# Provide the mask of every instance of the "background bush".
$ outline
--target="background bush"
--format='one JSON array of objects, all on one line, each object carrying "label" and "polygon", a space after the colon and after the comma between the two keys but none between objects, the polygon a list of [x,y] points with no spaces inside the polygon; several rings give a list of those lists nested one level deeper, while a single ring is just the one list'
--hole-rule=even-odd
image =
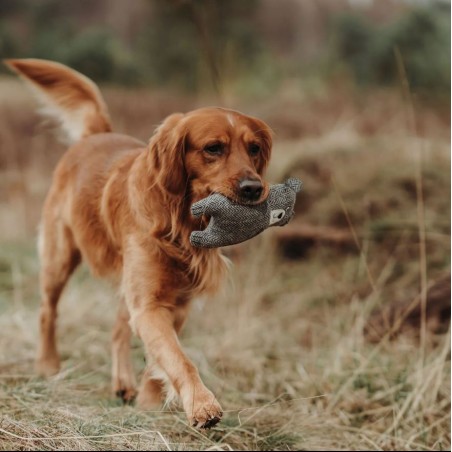
[{"label": "background bush", "polygon": [[424,93],[428,92],[437,96],[450,97],[450,36],[451,32],[450,19],[450,7],[439,2],[427,7],[416,8],[386,25],[374,25],[365,17],[354,14],[343,15],[337,19],[332,29],[333,36],[332,51],[335,64],[344,66],[351,71],[356,82],[360,84],[370,84],[385,85],[398,83],[400,79],[395,58],[396,49],[400,51],[411,88]]}]

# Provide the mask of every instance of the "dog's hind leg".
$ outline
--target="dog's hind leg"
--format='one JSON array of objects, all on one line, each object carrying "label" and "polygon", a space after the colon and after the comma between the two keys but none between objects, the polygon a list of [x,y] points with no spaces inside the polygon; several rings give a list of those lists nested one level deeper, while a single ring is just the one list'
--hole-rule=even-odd
[{"label": "dog's hind leg", "polygon": [[41,376],[50,376],[57,373],[60,367],[60,360],[57,350],[55,333],[58,301],[66,283],[72,273],[80,262],[80,253],[75,245],[72,233],[68,227],[59,219],[49,215],[44,217],[41,227],[38,245],[41,265],[40,274],[41,305],[40,310],[40,337],[36,369]]},{"label": "dog's hind leg", "polygon": [[137,399],[137,406],[143,410],[160,409],[162,404],[165,390],[165,382],[167,378],[165,374],[165,379],[160,379],[160,369],[154,364],[147,364],[146,368],[141,379]]},{"label": "dog's hind leg", "polygon": [[130,403],[136,397],[136,382],[132,363],[130,355],[130,344],[132,332],[129,323],[129,313],[123,297],[121,297],[117,316],[113,330],[112,341],[112,389],[114,394],[122,399],[126,403]]}]

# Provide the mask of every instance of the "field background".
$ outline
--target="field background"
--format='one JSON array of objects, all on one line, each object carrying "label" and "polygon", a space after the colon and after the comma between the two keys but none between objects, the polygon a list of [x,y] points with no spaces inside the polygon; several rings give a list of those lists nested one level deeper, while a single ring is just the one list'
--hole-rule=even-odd
[{"label": "field background", "polygon": [[[111,112],[115,130],[147,140],[157,124],[169,114],[208,105],[224,105],[264,119],[274,130],[274,153],[268,179],[275,183],[292,174],[305,181],[293,223],[280,230],[271,230],[240,246],[226,250],[235,265],[223,292],[211,300],[194,300],[191,316],[182,335],[183,346],[226,411],[223,421],[212,431],[200,432],[188,427],[178,405],[155,412],[141,412],[114,399],[110,392],[110,340],[117,299],[105,282],[94,280],[84,266],[71,279],[60,304],[58,336],[63,363],[61,374],[45,382],[33,373],[38,323],[38,264],[35,244],[40,212],[55,164],[65,151],[35,112],[35,104],[22,85],[4,70],[0,77],[0,450],[450,450],[450,4],[446,2],[265,0],[145,1],[106,0],[67,2],[44,0],[39,2],[2,0],[0,7],[0,57],[36,57],[53,59],[68,64],[99,82]],[[136,339],[133,344],[136,372],[144,367],[141,345]]]}]

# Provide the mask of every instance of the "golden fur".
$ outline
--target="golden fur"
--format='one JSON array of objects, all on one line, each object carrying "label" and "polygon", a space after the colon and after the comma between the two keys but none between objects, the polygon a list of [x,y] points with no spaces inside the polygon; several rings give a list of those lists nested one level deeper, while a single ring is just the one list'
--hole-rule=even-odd
[{"label": "golden fur", "polygon": [[[159,367],[181,399],[190,422],[201,427],[210,427],[220,420],[222,411],[213,394],[204,386],[195,367],[182,352],[177,336],[184,323],[190,301],[195,294],[216,292],[226,270],[226,263],[218,249],[194,249],[189,242],[190,231],[205,227],[207,219],[194,219],[190,213],[190,205],[213,192],[219,192],[238,199],[240,181],[246,179],[259,180],[264,188],[258,202],[266,197],[269,187],[262,179],[270,157],[271,139],[269,128],[261,121],[231,110],[216,108],[204,108],[184,114],[172,114],[157,128],[148,145],[128,136],[113,133],[107,109],[97,87],[86,77],[60,64],[42,60],[9,60],[5,63],[26,81],[43,105],[46,113],[57,119],[72,145],[59,162],[43,209],[39,245],[41,265],[41,328],[37,367],[41,374],[50,375],[59,371],[60,363],[55,340],[56,313],[58,300],[67,280],[82,259],[97,276],[109,276],[117,284],[121,300],[113,335],[113,390],[126,401],[135,397],[135,380],[129,354],[131,328],[142,340],[149,360]],[[145,373],[138,394],[138,403],[145,408],[161,404],[162,381],[152,376],[149,368]]]}]

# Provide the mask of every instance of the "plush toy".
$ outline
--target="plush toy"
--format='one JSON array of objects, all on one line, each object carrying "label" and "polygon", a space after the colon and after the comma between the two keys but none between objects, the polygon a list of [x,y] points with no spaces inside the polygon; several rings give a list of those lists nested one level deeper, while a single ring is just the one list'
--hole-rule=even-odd
[{"label": "plush toy", "polygon": [[209,223],[205,230],[192,232],[190,238],[191,244],[196,247],[212,248],[228,246],[246,241],[259,234],[270,226],[285,226],[293,216],[296,197],[296,193],[302,189],[302,181],[291,177],[283,184],[274,185],[270,187],[269,194],[265,201],[256,205],[245,205],[237,203],[218,193],[213,194],[193,204],[191,210],[193,216],[198,217],[205,215],[210,217]]}]

